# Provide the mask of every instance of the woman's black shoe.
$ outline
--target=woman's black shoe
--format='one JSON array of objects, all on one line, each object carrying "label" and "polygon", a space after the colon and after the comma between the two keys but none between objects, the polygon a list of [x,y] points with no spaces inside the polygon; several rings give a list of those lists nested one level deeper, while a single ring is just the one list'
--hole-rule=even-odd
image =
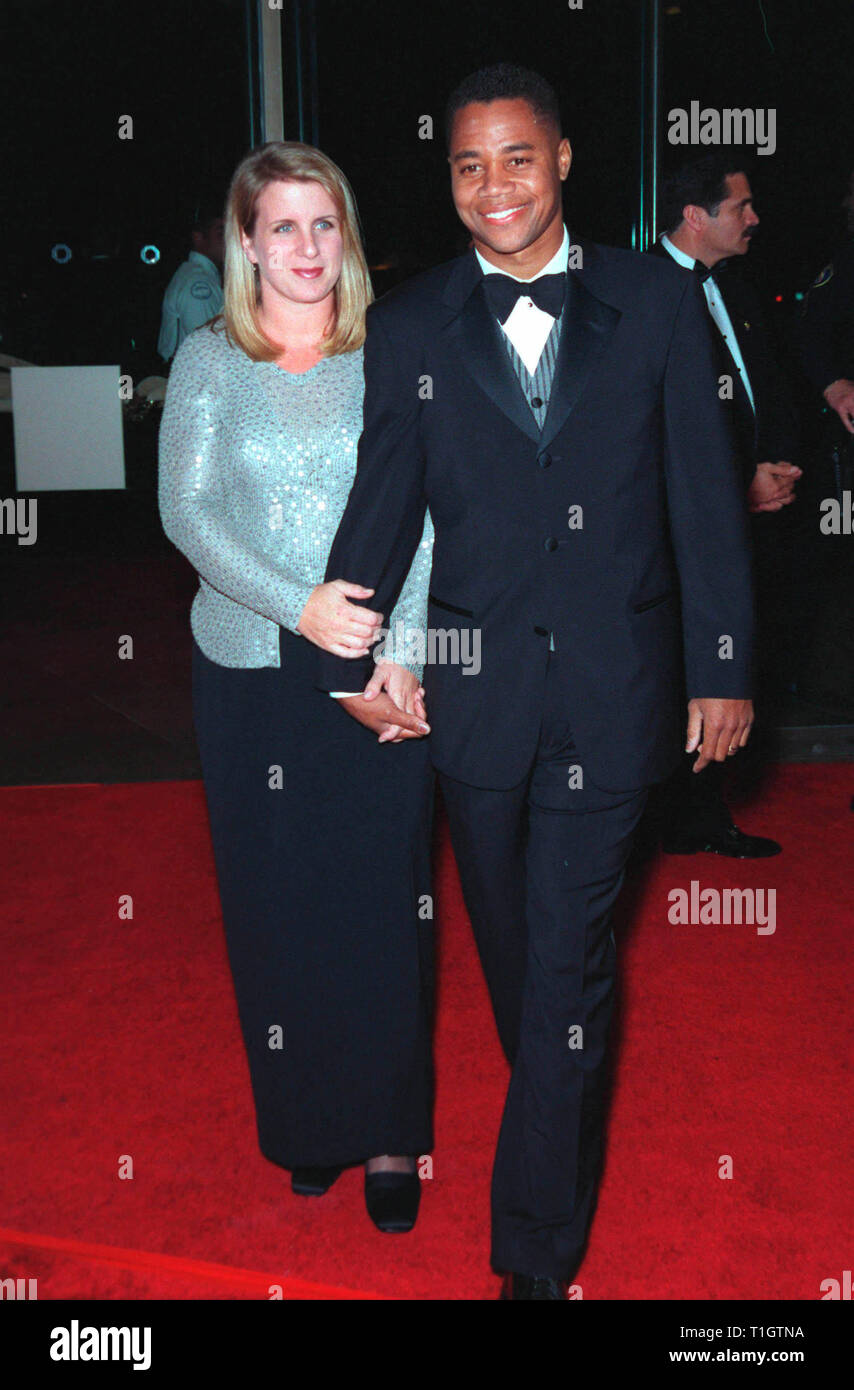
[{"label": "woman's black shoe", "polygon": [[307,1196],[320,1196],[325,1194],[335,1182],[343,1170],[341,1167],[316,1167],[306,1166],[293,1168],[291,1183],[293,1192],[298,1195]]},{"label": "woman's black shoe", "polygon": [[414,1227],[418,1213],[421,1185],[417,1172],[377,1171],[365,1174],[365,1200],[368,1213],[379,1230],[385,1233],[406,1233]]}]

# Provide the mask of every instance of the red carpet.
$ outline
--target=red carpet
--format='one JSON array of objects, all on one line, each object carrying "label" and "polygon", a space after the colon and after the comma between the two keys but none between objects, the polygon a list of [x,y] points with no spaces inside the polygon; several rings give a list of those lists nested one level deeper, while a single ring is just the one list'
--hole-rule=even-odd
[{"label": "red carpet", "polygon": [[[488,1268],[488,1176],[506,1078],[446,836],[441,836],[437,880],[441,989],[437,1036],[437,1145],[416,1231],[405,1237],[383,1237],[368,1223],[355,1170],[319,1202],[293,1198],[286,1175],[262,1158],[256,1146],[251,1098],[222,938],[201,786],[195,782],[4,790],[0,797],[6,855],[2,878],[3,1032],[0,1073],[4,1098],[0,1277],[38,1278],[38,1298],[265,1298],[276,1283],[286,1298],[495,1298],[498,1283]],[[821,1282],[851,1267],[846,1223],[849,1032],[853,767],[849,765],[788,765],[777,769],[760,810],[738,814],[744,829],[772,830],[788,847],[780,859],[737,866],[710,857],[658,859],[633,878],[618,931],[622,976],[616,1080],[599,1208],[579,1282],[587,1299],[818,1299]],[[694,880],[705,886],[776,889],[776,932],[764,936],[748,925],[671,925],[667,892]],[[133,897],[133,920],[118,919],[118,899]],[[118,1178],[121,1155],[133,1158],[133,1180]],[[722,1155],[732,1157],[732,1180],[717,1176]]]}]

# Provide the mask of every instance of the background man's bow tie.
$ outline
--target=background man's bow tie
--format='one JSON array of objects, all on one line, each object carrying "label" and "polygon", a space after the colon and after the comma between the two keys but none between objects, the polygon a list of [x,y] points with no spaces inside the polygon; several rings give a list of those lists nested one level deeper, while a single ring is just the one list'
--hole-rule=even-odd
[{"label": "background man's bow tie", "polygon": [[566,276],[565,272],[543,275],[531,281],[518,281],[504,274],[486,274],[483,278],[484,288],[490,308],[503,325],[520,297],[530,298],[538,308],[556,318],[561,314],[564,299]]},{"label": "background man's bow tie", "polygon": [[693,271],[699,278],[701,283],[708,279],[712,274],[713,270],[698,259],[694,261]]}]

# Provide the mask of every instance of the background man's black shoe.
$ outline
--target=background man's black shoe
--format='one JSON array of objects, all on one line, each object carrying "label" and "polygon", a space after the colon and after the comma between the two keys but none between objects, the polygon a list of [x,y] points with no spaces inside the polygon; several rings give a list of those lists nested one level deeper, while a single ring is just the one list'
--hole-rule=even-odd
[{"label": "background man's black shoe", "polygon": [[365,1174],[365,1200],[368,1213],[379,1230],[385,1233],[406,1233],[415,1226],[420,1200],[421,1182],[416,1171],[411,1172],[387,1171],[381,1170]]},{"label": "background man's black shoe", "polygon": [[320,1196],[325,1194],[332,1186],[343,1171],[342,1167],[316,1167],[305,1166],[292,1169],[291,1187],[295,1194],[305,1196]]},{"label": "background man's black shoe", "polygon": [[500,1300],[562,1301],[566,1301],[568,1294],[568,1283],[557,1279],[509,1273],[505,1275],[500,1296]]},{"label": "background man's black shoe", "polygon": [[779,843],[769,838],[745,834],[736,825],[732,824],[710,833],[683,832],[665,835],[662,839],[662,851],[668,854],[691,854],[706,852],[742,859],[753,859],[771,857],[780,853],[782,848]]}]

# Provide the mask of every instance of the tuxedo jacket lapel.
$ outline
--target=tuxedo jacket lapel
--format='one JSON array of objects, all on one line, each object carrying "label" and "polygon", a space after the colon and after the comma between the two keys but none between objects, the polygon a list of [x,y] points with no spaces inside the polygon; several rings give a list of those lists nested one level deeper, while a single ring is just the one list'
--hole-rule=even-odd
[{"label": "tuxedo jacket lapel", "polygon": [[[731,376],[733,383],[733,392],[739,437],[752,448],[755,444],[757,423],[755,414],[733,356],[716,322],[708,309],[708,318],[718,358],[721,374]],[[756,399],[756,384],[755,364],[751,363],[753,344],[749,339],[749,327],[746,331],[740,304],[732,297],[737,295],[738,289],[719,268],[718,273],[712,272],[718,293],[724,304],[731,321]],[[648,253],[666,261],[673,259],[660,242],[656,242]]]},{"label": "tuxedo jacket lapel", "polygon": [[482,274],[471,251],[471,266],[468,256],[458,263],[445,296],[449,302],[457,303],[459,297],[465,298],[461,309],[445,328],[449,348],[455,351],[465,369],[477,384],[506,416],[534,441],[540,438],[537,425],[501,338],[501,330],[487,305],[481,286]]},{"label": "tuxedo jacket lapel", "polygon": [[[755,343],[751,333],[751,323],[746,314],[738,281],[724,274],[716,282],[719,294],[729,316],[757,407],[761,372],[755,349]],[[752,432],[755,445],[758,411],[752,407],[734,357],[715,326],[721,345],[721,354],[727,365],[726,369],[733,377],[733,387],[744,422],[746,434]]]},{"label": "tuxedo jacket lapel", "polygon": [[545,446],[558,434],[575,405],[588,379],[608,345],[621,316],[621,311],[592,294],[576,273],[568,271],[562,328],[549,406],[540,442]]}]

